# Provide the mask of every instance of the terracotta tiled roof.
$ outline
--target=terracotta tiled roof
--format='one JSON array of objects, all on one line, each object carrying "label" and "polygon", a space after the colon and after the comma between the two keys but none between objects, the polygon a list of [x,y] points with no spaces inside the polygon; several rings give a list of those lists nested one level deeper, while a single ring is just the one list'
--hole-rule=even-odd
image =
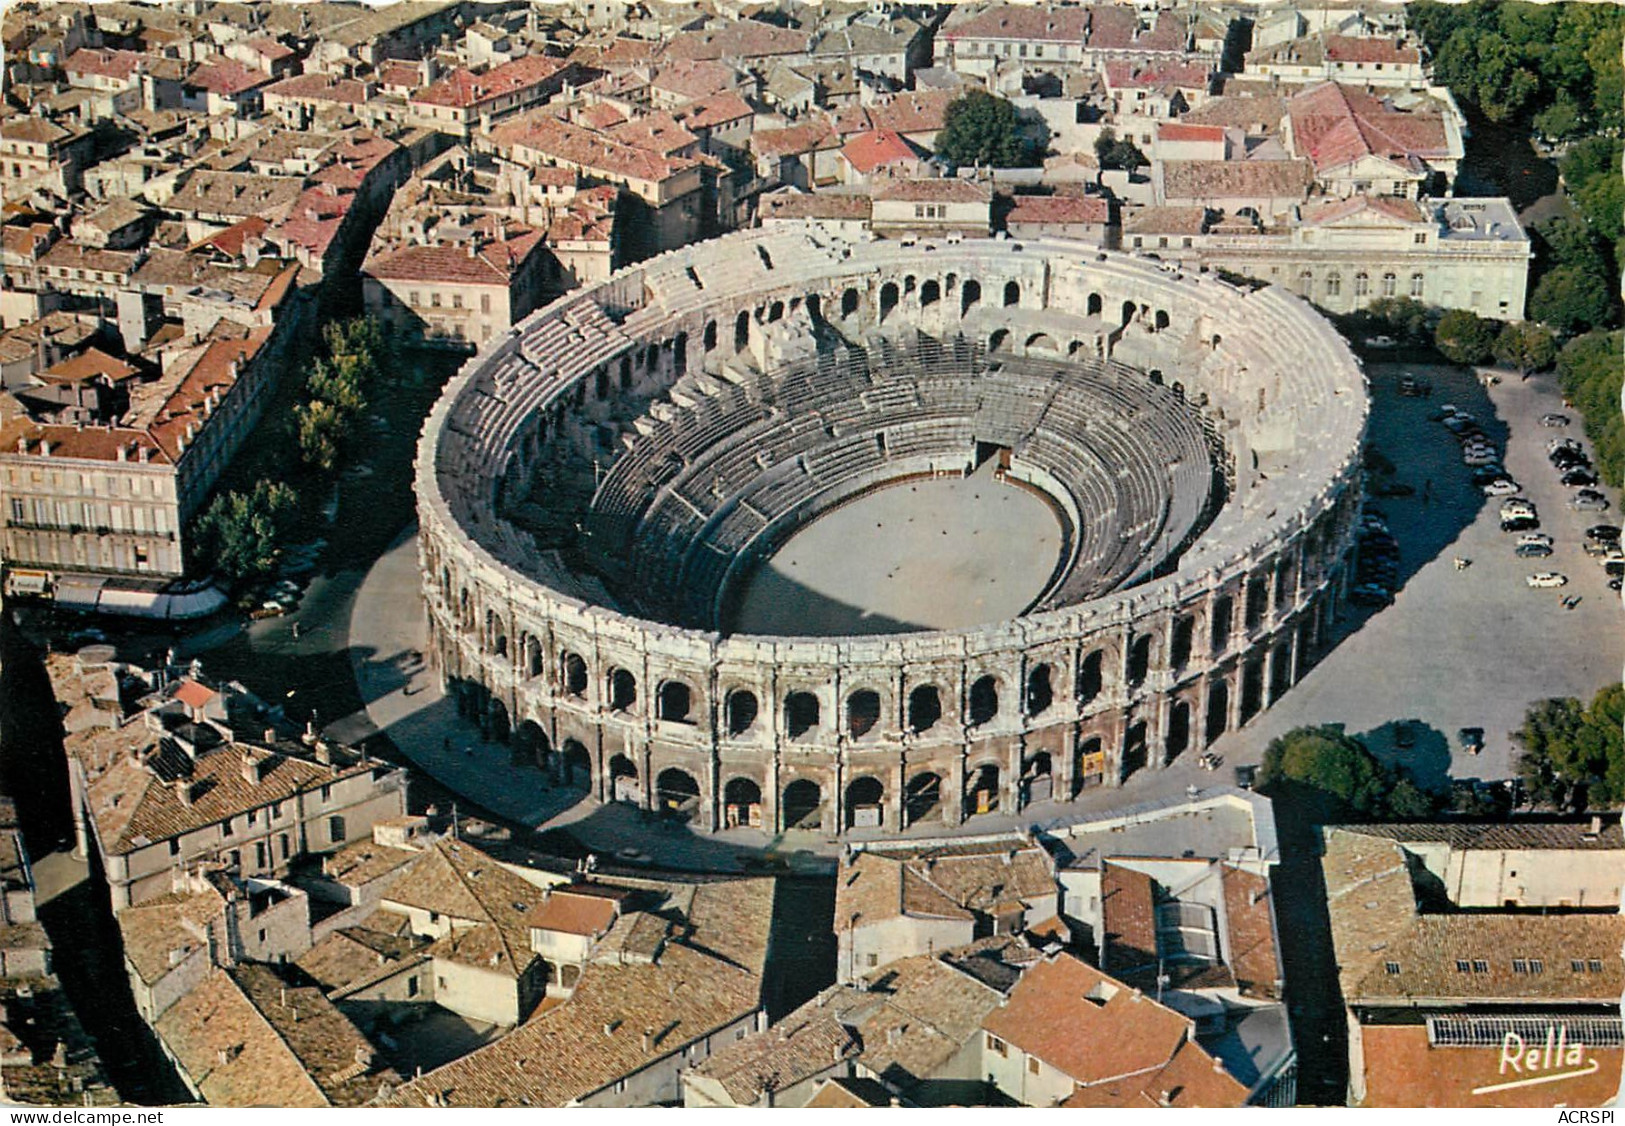
[{"label": "terracotta tiled roof", "polygon": [[59,362],[39,374],[39,378],[49,382],[71,383],[99,377],[113,383],[121,382],[134,376],[137,370],[128,364],[96,348],[89,348],[84,352]]},{"label": "terracotta tiled roof", "polygon": [[127,81],[146,60],[145,56],[134,52],[120,50],[81,48],[68,57],[63,64],[64,71],[69,74],[84,74]]},{"label": "terracotta tiled roof", "polygon": [[532,916],[530,924],[533,928],[588,937],[597,937],[607,932],[617,916],[617,899],[556,888],[549,894]]},{"label": "terracotta tiled roof", "polygon": [[1205,90],[1211,81],[1212,71],[1207,65],[1164,63],[1143,65],[1122,61],[1108,61],[1104,68],[1108,87],[1114,89],[1177,87],[1185,89]]},{"label": "terracotta tiled roof", "polygon": [[387,281],[415,281],[475,285],[508,286],[541,241],[540,232],[528,231],[508,238],[487,243],[471,256],[466,247],[410,245],[386,252],[367,262],[363,269],[364,274]]},{"label": "terracotta tiled roof", "polygon": [[685,158],[667,157],[616,141],[606,135],[559,120],[544,113],[536,113],[499,126],[491,132],[492,141],[501,148],[525,148],[544,158],[566,163],[589,171],[657,183],[667,180],[694,167],[694,162]]},{"label": "terracotta tiled roof", "polygon": [[1417,48],[1405,45],[1402,41],[1379,37],[1326,35],[1323,40],[1326,59],[1336,62],[1399,64],[1418,64],[1421,60],[1421,53]]},{"label": "terracotta tiled roof", "polygon": [[1222,1064],[1192,1040],[1181,1044],[1167,1064],[1152,1071],[1097,1085],[1078,1088],[1074,1094],[1059,1104],[1063,1108],[1137,1108],[1154,1107],[1199,1108],[1239,1107],[1245,1105],[1250,1095],[1248,1088],[1228,1073]]},{"label": "terracotta tiled roof", "polygon": [[1272,890],[1268,880],[1257,874],[1226,864],[1222,874],[1226,921],[1229,933],[1228,962],[1243,995],[1279,1000],[1279,979],[1282,972],[1272,924]]},{"label": "terracotta tiled roof", "polygon": [[[355,989],[377,979],[395,974],[407,966],[427,961],[426,942],[407,931],[404,917],[381,911],[368,916],[364,925],[345,927],[330,934],[296,959],[296,964],[330,995]],[[376,927],[394,924],[395,931],[376,930]]]},{"label": "terracotta tiled roof", "polygon": [[862,175],[868,175],[884,165],[917,162],[922,155],[899,134],[889,130],[877,130],[856,135],[842,147],[842,155],[849,165]]},{"label": "terracotta tiled roof", "polygon": [[1307,160],[1265,161],[1186,160],[1164,162],[1161,166],[1164,199],[1171,201],[1246,198],[1301,199],[1306,197],[1313,180],[1313,169]]},{"label": "terracotta tiled roof", "polygon": [[432,954],[500,970],[511,977],[523,973],[536,957],[530,946],[530,930],[543,899],[543,891],[513,874],[490,856],[465,840],[440,840],[426,850],[384,891],[384,901],[435,912],[474,926],[456,929],[429,949]]},{"label": "terracotta tiled roof", "polygon": [[225,900],[212,886],[206,885],[206,890],[195,894],[172,893],[126,908],[114,915],[120,931],[125,958],[149,987],[159,981],[175,967],[171,957],[178,951],[184,956],[209,946],[208,930],[224,910]]},{"label": "terracotta tiled roof", "polygon": [[729,21],[725,25],[678,33],[667,41],[661,55],[664,60],[713,60],[735,58],[746,59],[807,53],[812,38],[809,32],[775,26],[751,19]]},{"label": "terracotta tiled roof", "polygon": [[[1421,1108],[1506,1107],[1609,1106],[1619,1087],[1623,1050],[1617,1047],[1583,1046],[1582,1059],[1597,1062],[1596,1070],[1554,1067],[1544,1074],[1559,1075],[1572,1070],[1581,1073],[1552,1083],[1506,1087],[1502,1085],[1523,1078],[1539,1078],[1541,1073],[1513,1072],[1501,1063],[1502,1045],[1480,1048],[1432,1047],[1425,1023],[1409,1023],[1401,1025],[1364,1025],[1360,1030],[1365,1072],[1365,1107]],[[1527,1041],[1530,1048],[1545,1050],[1545,1039],[1540,1030],[1545,1021],[1537,1021]],[[1565,1024],[1559,1016],[1549,1021],[1555,1028]],[[1572,1045],[1578,1037],[1566,1034],[1565,1042]],[[1488,1093],[1478,1090],[1484,1087],[1501,1087]]]},{"label": "terracotta tiled roof", "polygon": [[838,147],[838,142],[829,125],[821,121],[810,121],[783,129],[754,131],[750,139],[750,148],[757,156],[776,157],[797,156],[825,149]]},{"label": "terracotta tiled roof", "polygon": [[1180,121],[1184,126],[1203,125],[1240,128],[1252,132],[1272,133],[1278,130],[1281,122],[1286,115],[1287,99],[1277,95],[1258,95],[1240,96],[1227,94],[1221,97],[1210,99],[1182,116]]},{"label": "terracotta tiled roof", "polygon": [[61,239],[51,246],[39,260],[41,266],[55,268],[82,269],[128,276],[134,267],[139,256],[138,251],[110,250],[91,247],[70,239]]},{"label": "terracotta tiled roof", "polygon": [[761,219],[788,219],[869,220],[873,203],[868,196],[827,192],[814,193],[792,192],[777,192],[762,196],[759,204]]},{"label": "terracotta tiled roof", "polygon": [[1155,883],[1148,874],[1107,861],[1102,875],[1101,900],[1103,935],[1104,967],[1108,972],[1119,973],[1139,970],[1156,963],[1158,952],[1156,930],[1156,900]]},{"label": "terracotta tiled roof", "polygon": [[1016,196],[1012,209],[1007,216],[1007,224],[1085,224],[1104,225],[1110,221],[1110,203],[1103,196]]},{"label": "terracotta tiled roof", "polygon": [[559,1107],[580,1100],[690,1043],[749,1015],[759,1007],[761,982],[758,975],[680,943],[667,943],[656,962],[615,965],[588,964],[570,1000],[540,1014],[502,1038],[402,1086],[389,1101],[390,1106]]},{"label": "terracotta tiled roof", "polygon": [[367,84],[357,79],[340,78],[325,72],[312,72],[284,78],[264,88],[266,96],[278,96],[301,100],[331,101],[346,104],[357,105],[365,103],[370,97]]},{"label": "terracotta tiled roof", "polygon": [[1625,838],[1618,814],[1600,818],[1596,833],[1589,819],[1560,821],[1521,820],[1510,823],[1388,823],[1359,825],[1357,829],[1339,829],[1340,833],[1357,832],[1363,836],[1401,842],[1448,844],[1452,849],[1510,849],[1612,851],[1625,850]]},{"label": "terracotta tiled roof", "polygon": [[1010,994],[1006,1004],[989,1012],[982,1025],[987,1031],[1043,1061],[1079,1083],[1092,1084],[1133,1075],[1166,1065],[1193,1030],[1189,1019],[1065,953],[1030,967]]},{"label": "terracotta tiled roof", "polygon": [[1048,7],[1008,5],[997,5],[946,30],[946,38],[950,40],[975,39],[1018,40],[1082,44],[1088,31],[1091,9],[1084,7]]},{"label": "terracotta tiled roof", "polygon": [[877,200],[912,202],[964,203],[985,203],[991,201],[991,189],[984,183],[959,179],[900,179],[881,183],[872,190],[873,198]]},{"label": "terracotta tiled roof", "polygon": [[951,92],[928,90],[893,95],[879,100],[865,108],[872,128],[891,130],[903,134],[933,132],[943,127],[947,107],[955,97]]},{"label": "terracotta tiled roof", "polygon": [[234,95],[271,82],[271,76],[260,70],[228,58],[220,58],[196,67],[187,80],[188,85],[222,95]]},{"label": "terracotta tiled roof", "polygon": [[496,67],[482,74],[476,74],[466,68],[458,68],[429,87],[413,95],[411,100],[416,103],[457,108],[470,108],[480,103],[537,86],[549,81],[571,65],[565,60],[539,55],[528,55]]},{"label": "terracotta tiled roof", "polygon": [[1311,159],[1318,171],[1341,167],[1369,155],[1418,167],[1414,162],[1451,156],[1449,140],[1442,114],[1433,109],[1404,112],[1395,111],[1373,94],[1335,82],[1327,82],[1310,88],[1292,97],[1288,104],[1294,152]]},{"label": "terracotta tiled roof", "polygon": [[649,81],[650,88],[691,100],[734,89],[739,82],[737,73],[732,66],[720,62],[700,60],[677,61],[661,66]]},{"label": "terracotta tiled roof", "polygon": [[1159,122],[1157,130],[1158,140],[1166,142],[1208,142],[1223,141],[1225,136],[1224,127],[1217,125],[1204,125],[1179,122]]}]

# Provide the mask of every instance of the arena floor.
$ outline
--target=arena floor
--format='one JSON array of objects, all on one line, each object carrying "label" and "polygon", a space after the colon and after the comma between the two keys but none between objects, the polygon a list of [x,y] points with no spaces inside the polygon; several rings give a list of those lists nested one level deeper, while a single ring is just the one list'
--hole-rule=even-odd
[{"label": "arena floor", "polygon": [[1018,616],[1042,594],[1054,574],[1063,542],[1063,529],[1051,505],[1028,490],[994,481],[991,461],[969,478],[918,479],[880,488],[827,513],[793,535],[742,587],[729,625],[734,633],[788,636],[858,635],[969,627]]}]

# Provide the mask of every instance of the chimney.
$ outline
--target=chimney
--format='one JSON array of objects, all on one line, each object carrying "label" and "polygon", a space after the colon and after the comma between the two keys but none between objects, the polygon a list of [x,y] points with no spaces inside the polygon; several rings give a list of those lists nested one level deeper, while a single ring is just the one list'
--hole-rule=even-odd
[{"label": "chimney", "polygon": [[191,780],[183,777],[173,780],[173,787],[176,795],[183,805],[189,808],[194,805],[194,795]]},{"label": "chimney", "polygon": [[274,746],[276,741],[277,735],[275,728],[269,726],[263,729],[262,736],[262,742],[268,747]]},{"label": "chimney", "polygon": [[48,438],[41,438],[39,449],[40,456],[45,457],[51,456],[51,444]]},{"label": "chimney", "polygon": [[1602,817],[1599,815],[1593,815],[1590,820],[1589,832],[1593,837],[1601,834],[1603,826]]},{"label": "chimney", "polygon": [[653,1045],[653,1029],[645,1029],[642,1035],[642,1050],[646,1053],[651,1052]]}]

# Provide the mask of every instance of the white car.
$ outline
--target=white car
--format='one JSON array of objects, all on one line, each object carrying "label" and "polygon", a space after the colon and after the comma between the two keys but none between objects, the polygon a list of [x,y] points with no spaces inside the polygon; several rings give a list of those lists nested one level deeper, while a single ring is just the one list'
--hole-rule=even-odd
[{"label": "white car", "polygon": [[1503,518],[1520,515],[1526,515],[1531,516],[1536,514],[1536,507],[1531,501],[1521,498],[1514,498],[1504,501],[1500,507],[1500,512]]},{"label": "white car", "polygon": [[1551,547],[1554,542],[1552,536],[1542,533],[1524,533],[1519,536],[1516,542],[1517,546],[1532,545]]},{"label": "white car", "polygon": [[1565,575],[1553,572],[1537,572],[1529,575],[1526,580],[1527,585],[1532,588],[1554,588],[1561,587],[1567,584],[1568,580]]},{"label": "white car", "polygon": [[1488,482],[1482,487],[1485,495],[1490,496],[1507,496],[1516,494],[1521,491],[1521,487],[1512,479],[1502,478]]}]

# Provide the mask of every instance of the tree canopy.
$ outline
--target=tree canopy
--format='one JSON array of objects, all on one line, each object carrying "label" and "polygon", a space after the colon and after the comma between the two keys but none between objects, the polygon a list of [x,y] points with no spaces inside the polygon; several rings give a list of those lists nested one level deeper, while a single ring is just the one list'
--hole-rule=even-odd
[{"label": "tree canopy", "polygon": [[230,492],[217,496],[194,524],[194,539],[199,557],[208,560],[217,572],[231,582],[263,578],[276,565],[278,545],[293,531],[292,525],[297,513],[296,497],[292,489],[283,483],[261,480],[247,493]]},{"label": "tree canopy", "polygon": [[1481,364],[1490,360],[1494,354],[1498,331],[1496,322],[1484,319],[1467,310],[1453,309],[1443,313],[1435,329],[1435,344],[1445,357],[1455,363],[1467,365]]},{"label": "tree canopy", "polygon": [[1118,138],[1110,126],[1101,130],[1097,137],[1094,148],[1099,166],[1104,170],[1121,170],[1132,172],[1151,163],[1134,142],[1125,138]]},{"label": "tree canopy", "polygon": [[943,127],[937,138],[936,149],[942,155],[960,165],[980,165],[1002,168],[1027,166],[1036,163],[1038,155],[1033,144],[1023,135],[1013,102],[978,89],[969,91],[950,102],[945,111]]},{"label": "tree canopy", "polygon": [[1617,683],[1602,688],[1587,707],[1576,698],[1555,698],[1539,701],[1529,707],[1519,738],[1523,748],[1518,768],[1519,777],[1528,795],[1537,802],[1597,806],[1614,805],[1625,799],[1625,736],[1621,736],[1625,718],[1625,686]]},{"label": "tree canopy", "polygon": [[1603,276],[1576,266],[1557,266],[1542,276],[1529,300],[1529,314],[1534,319],[1566,332],[1580,332],[1608,325],[1613,311],[1613,301]]},{"label": "tree canopy", "polygon": [[1553,364],[1557,355],[1556,341],[1551,331],[1540,325],[1529,322],[1511,322],[1502,327],[1494,342],[1494,356],[1498,362],[1516,368],[1522,374],[1545,369]]},{"label": "tree canopy", "polygon": [[1622,385],[1625,381],[1621,351],[1625,344],[1625,332],[1592,332],[1570,341],[1560,352],[1557,360],[1559,383],[1565,396],[1583,415],[1587,435],[1593,443],[1599,475],[1604,482],[1617,488],[1625,483],[1625,420],[1620,411]]},{"label": "tree canopy", "polygon": [[1528,122],[1556,140],[1619,127],[1625,123],[1625,69],[1621,63],[1621,39],[1625,14],[1614,4],[1541,4],[1510,0],[1474,0],[1460,4],[1420,0],[1407,8],[1408,23],[1421,35],[1433,57],[1435,79],[1494,122]]},{"label": "tree canopy", "polygon": [[1383,768],[1361,742],[1336,727],[1300,727],[1272,741],[1265,751],[1258,785],[1265,790],[1284,786],[1303,788],[1321,800],[1323,812],[1337,817],[1349,813],[1367,817],[1376,815],[1383,809],[1386,786]]}]

